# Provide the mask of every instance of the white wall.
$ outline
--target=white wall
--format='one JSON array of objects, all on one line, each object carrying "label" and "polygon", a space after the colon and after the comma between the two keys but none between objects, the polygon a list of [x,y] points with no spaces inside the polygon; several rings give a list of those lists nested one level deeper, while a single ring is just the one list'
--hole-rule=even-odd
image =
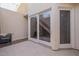
[{"label": "white wall", "polygon": [[27,21],[28,23],[27,19],[24,18],[24,16],[12,11],[6,10],[7,9],[0,8],[0,15],[1,29],[1,33],[12,33],[13,37],[12,41],[13,40],[14,41],[15,40],[27,38],[27,23],[28,25]]},{"label": "white wall", "polygon": [[78,49],[79,49],[79,3],[77,6],[76,4],[75,11],[75,48]]}]

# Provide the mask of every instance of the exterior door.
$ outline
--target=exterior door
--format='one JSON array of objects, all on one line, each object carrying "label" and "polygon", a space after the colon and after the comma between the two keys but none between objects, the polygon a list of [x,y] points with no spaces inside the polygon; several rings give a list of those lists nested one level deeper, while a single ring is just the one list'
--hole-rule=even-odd
[{"label": "exterior door", "polygon": [[71,10],[69,9],[61,9],[59,10],[60,14],[60,48],[71,48],[71,34],[70,30],[72,30],[70,28],[71,24],[70,26],[71,14]]},{"label": "exterior door", "polygon": [[30,16],[30,36],[31,40],[36,42],[41,43],[47,45],[51,46],[50,45],[50,18],[51,20],[50,15],[50,9],[48,9],[44,11],[33,15],[34,16]]},{"label": "exterior door", "polygon": [[42,44],[43,43],[47,45],[50,45],[50,22],[51,16],[50,18],[51,13],[50,15],[51,10],[46,10],[40,13],[39,14],[39,40]]},{"label": "exterior door", "polygon": [[31,16],[30,19],[30,37],[33,39],[37,39],[37,17],[35,16]]},{"label": "exterior door", "polygon": [[60,10],[60,44],[70,44],[70,11],[68,10]]}]

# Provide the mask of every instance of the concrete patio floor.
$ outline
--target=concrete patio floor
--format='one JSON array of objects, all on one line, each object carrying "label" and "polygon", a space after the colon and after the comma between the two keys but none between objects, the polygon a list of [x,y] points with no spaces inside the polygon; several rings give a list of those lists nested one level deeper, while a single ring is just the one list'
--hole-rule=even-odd
[{"label": "concrete patio floor", "polygon": [[16,44],[8,46],[1,48],[0,49],[0,56],[79,56],[79,51],[78,50],[68,49],[60,50],[56,51],[52,51],[49,47],[46,47],[42,45],[35,43],[31,41],[26,41]]}]

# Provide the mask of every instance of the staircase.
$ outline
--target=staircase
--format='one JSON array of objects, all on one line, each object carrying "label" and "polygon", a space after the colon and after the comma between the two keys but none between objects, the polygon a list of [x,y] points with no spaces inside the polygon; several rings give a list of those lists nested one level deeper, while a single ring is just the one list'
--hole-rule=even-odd
[{"label": "staircase", "polygon": [[50,33],[50,25],[48,25],[48,21],[40,20],[40,21],[39,23],[41,27],[49,33]]}]

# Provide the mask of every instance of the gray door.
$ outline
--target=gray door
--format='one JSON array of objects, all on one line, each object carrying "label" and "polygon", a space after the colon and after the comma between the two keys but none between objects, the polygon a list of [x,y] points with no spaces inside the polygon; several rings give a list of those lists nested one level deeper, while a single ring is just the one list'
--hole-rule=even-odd
[{"label": "gray door", "polygon": [[60,44],[70,44],[70,10],[60,10]]}]

